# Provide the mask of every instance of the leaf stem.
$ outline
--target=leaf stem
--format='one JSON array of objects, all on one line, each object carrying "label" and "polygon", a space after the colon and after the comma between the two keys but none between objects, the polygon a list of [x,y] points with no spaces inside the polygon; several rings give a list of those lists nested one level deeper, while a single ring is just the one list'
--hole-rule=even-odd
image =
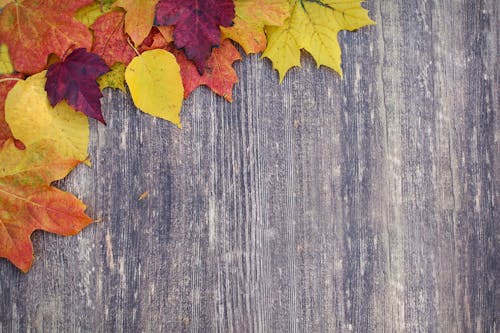
[{"label": "leaf stem", "polygon": [[136,56],[140,56],[140,54],[138,50],[134,46],[131,42],[130,39],[130,37],[128,37],[127,40],[128,43],[135,52],[138,55]]},{"label": "leaf stem", "polygon": [[10,81],[22,81],[22,79],[16,78],[2,78],[4,79],[0,79],[0,83]]}]

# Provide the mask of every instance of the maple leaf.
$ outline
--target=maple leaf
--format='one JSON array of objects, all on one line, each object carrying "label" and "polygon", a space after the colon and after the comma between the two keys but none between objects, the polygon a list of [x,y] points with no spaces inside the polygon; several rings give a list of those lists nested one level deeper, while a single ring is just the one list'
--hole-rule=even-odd
[{"label": "maple leaf", "polygon": [[58,103],[55,107],[51,107],[47,98],[47,94],[44,88],[46,80],[45,71],[18,82],[8,93],[5,102],[5,118],[15,138],[21,140],[27,148],[43,140],[49,140],[55,143],[55,147],[59,156],[84,162],[88,155],[89,130],[88,119],[84,114],[77,112],[65,102]]},{"label": "maple leaf", "polygon": [[238,78],[236,73],[232,66],[233,62],[237,60],[241,60],[240,54],[230,41],[226,39],[222,42],[220,47],[213,49],[212,54],[206,63],[204,72],[201,76],[192,62],[186,58],[183,52],[176,50],[174,53],[180,66],[185,98],[189,96],[191,92],[201,85],[206,85],[216,93],[232,102],[232,89],[234,84],[238,82]]},{"label": "maple leaf", "polygon": [[127,93],[125,86],[125,65],[122,63],[115,63],[111,68],[111,70],[97,79],[98,85],[102,92],[105,88],[114,88],[119,89],[125,93]]},{"label": "maple leaf", "polygon": [[43,1],[35,0],[20,0],[9,4],[0,13],[0,40],[8,46],[12,62],[16,70],[23,73],[30,74],[39,72],[45,68],[49,54],[53,53],[62,58],[69,48],[83,47],[90,49],[92,42],[92,37],[86,26],[75,19],[73,15],[78,8],[89,4],[93,0],[83,0],[63,1],[47,0]]},{"label": "maple leaf", "polygon": [[156,20],[159,25],[174,25],[174,40],[176,47],[184,49],[188,59],[193,60],[199,72],[203,73],[206,61],[210,55],[212,47],[218,46],[221,40],[221,34],[219,26],[230,26],[235,15],[233,0],[160,0],[157,5]]},{"label": "maple leaf", "polygon": [[74,235],[93,221],[84,213],[86,206],[74,196],[50,186],[51,182],[64,178],[78,163],[78,161],[60,157],[53,149],[53,143],[42,141],[23,150],[18,150],[11,139],[0,150],[0,257],[6,258],[25,273],[30,269],[33,257],[33,248],[30,237],[34,230],[43,230],[62,235]]},{"label": "maple leaf", "polygon": [[151,115],[165,119],[181,127],[180,124],[180,115],[183,97],[183,88],[180,73],[180,69],[173,54],[163,49],[158,49],[145,52],[133,59],[127,67],[125,73],[125,78],[135,105],[141,110]]},{"label": "maple leaf", "polygon": [[106,64],[100,57],[93,53],[88,52],[83,48],[75,50],[62,61],[54,64],[49,67],[47,71],[47,81],[45,87],[51,105],[54,106],[64,99],[77,110],[82,112],[88,116],[96,119],[105,124],[105,121],[102,115],[100,99],[103,96],[96,81],[97,77],[109,71],[109,67]]},{"label": "maple leaf", "polygon": [[118,0],[114,5],[125,9],[127,13],[125,17],[125,31],[131,38],[135,45],[140,45],[148,35],[154,22],[155,15],[155,11],[158,0]]},{"label": "maple leaf", "polygon": [[242,46],[246,53],[258,53],[264,51],[267,41],[263,26],[282,26],[290,15],[288,0],[234,0],[236,16],[232,27],[220,27],[224,37],[235,41]]},{"label": "maple leaf", "polygon": [[110,66],[114,65],[117,61],[127,65],[136,54],[132,48],[128,43],[127,38],[128,38],[123,29],[124,17],[125,13],[116,11],[107,13],[99,17],[91,27],[94,32],[94,42],[92,51],[104,59],[107,65]]},{"label": "maple leaf", "polygon": [[304,49],[312,55],[318,66],[324,65],[333,69],[342,75],[341,65],[341,50],[337,38],[338,32],[342,30],[355,30],[374,23],[368,16],[368,11],[361,7],[361,0],[290,0],[291,15],[283,27],[267,27],[268,45],[262,56],[269,58],[273,63],[273,67],[278,70],[281,82],[287,71],[294,66],[300,66],[300,49]]},{"label": "maple leaf", "polygon": [[0,75],[0,149],[6,140],[12,137],[12,134],[10,128],[5,120],[5,100],[9,91],[14,87],[17,82],[17,79],[22,79],[22,74],[8,74],[4,75]]}]

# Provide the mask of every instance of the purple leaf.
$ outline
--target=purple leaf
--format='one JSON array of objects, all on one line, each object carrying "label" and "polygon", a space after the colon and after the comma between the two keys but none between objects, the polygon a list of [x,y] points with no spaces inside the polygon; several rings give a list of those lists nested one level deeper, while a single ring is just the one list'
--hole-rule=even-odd
[{"label": "purple leaf", "polygon": [[46,75],[47,79],[45,87],[51,105],[54,106],[64,99],[77,110],[82,112],[88,116],[98,120],[106,124],[101,111],[101,107],[100,98],[103,96],[96,81],[99,76],[109,71],[109,68],[104,61],[97,55],[91,52],[87,52],[85,48],[80,48],[75,50],[62,61],[51,65],[48,70]]},{"label": "purple leaf", "polygon": [[200,74],[204,72],[205,63],[210,55],[212,47],[219,46],[221,38],[220,26],[231,27],[235,12],[233,0],[160,0],[157,5],[156,20],[159,25],[175,25],[173,36],[176,48],[183,48],[187,57],[195,63]]}]

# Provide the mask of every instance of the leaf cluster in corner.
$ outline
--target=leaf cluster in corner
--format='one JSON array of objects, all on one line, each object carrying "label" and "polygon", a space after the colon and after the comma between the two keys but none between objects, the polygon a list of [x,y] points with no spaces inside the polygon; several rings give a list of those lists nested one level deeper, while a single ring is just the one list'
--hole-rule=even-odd
[{"label": "leaf cluster in corner", "polygon": [[[290,68],[300,66],[301,50],[305,50],[321,65],[331,68],[341,74],[341,50],[336,36],[340,30],[355,30],[373,23],[359,0],[84,0],[63,1],[48,0],[0,0],[0,256],[8,259],[23,271],[30,269],[33,256],[30,235],[36,228],[68,236],[74,234],[92,222],[85,212],[85,205],[73,196],[49,186],[51,182],[63,178],[79,163],[88,163],[89,117],[106,124],[101,105],[102,89],[115,88],[130,94],[136,107],[146,113],[169,121],[181,128],[181,104],[202,84],[231,103],[233,99],[232,89],[239,79],[233,63],[242,59],[241,48],[246,54],[262,53],[262,57],[270,59],[282,82]],[[106,118],[115,116],[107,113]]]}]

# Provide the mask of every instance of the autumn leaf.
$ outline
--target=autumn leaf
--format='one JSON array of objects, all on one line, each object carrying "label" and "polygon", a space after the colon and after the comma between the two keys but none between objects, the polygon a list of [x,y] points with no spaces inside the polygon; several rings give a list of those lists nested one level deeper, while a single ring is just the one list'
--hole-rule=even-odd
[{"label": "autumn leaf", "polygon": [[156,5],[159,0],[118,0],[114,5],[126,9],[125,22],[125,31],[131,38],[135,45],[140,45],[148,35],[154,22]]},{"label": "autumn leaf", "polygon": [[247,54],[252,53],[257,53],[262,52],[266,48],[267,42],[266,36],[264,30],[264,26],[282,26],[290,14],[288,0],[234,0],[236,16],[232,27],[220,27],[224,38],[230,38],[241,45]]},{"label": "autumn leaf", "polygon": [[120,62],[126,65],[129,63],[136,54],[127,41],[127,36],[123,30],[124,18],[125,13],[120,11],[113,12],[110,12],[99,17],[91,27],[94,32],[94,43],[92,49],[92,51],[104,59],[107,65],[111,66],[117,62]]},{"label": "autumn leaf", "polygon": [[50,106],[45,89],[46,75],[45,71],[18,82],[10,91],[5,101],[5,118],[15,138],[21,140],[28,148],[40,141],[49,140],[53,142],[58,155],[64,158],[80,161],[84,161],[88,156],[89,129],[87,117],[81,113],[77,112],[65,102],[61,102],[54,107]]},{"label": "autumn leaf", "polygon": [[25,273],[30,269],[33,258],[33,248],[30,237],[34,230],[43,230],[61,235],[74,235],[91,223],[91,219],[84,213],[86,206],[74,196],[50,186],[51,182],[64,178],[78,163],[77,160],[60,157],[53,149],[54,143],[42,141],[23,150],[18,150],[10,139],[0,150],[0,257],[6,258]]},{"label": "autumn leaf", "polygon": [[199,72],[203,73],[206,61],[210,55],[212,47],[218,46],[221,40],[221,34],[219,26],[230,26],[235,15],[233,0],[160,0],[157,5],[156,20],[159,25],[174,25],[174,41],[177,48],[183,48],[189,60],[193,60]]},{"label": "autumn leaf", "polygon": [[92,42],[92,37],[86,26],[75,19],[73,15],[78,8],[89,4],[93,0],[83,0],[65,1],[47,0],[43,1],[35,0],[19,0],[6,5],[0,14],[0,40],[8,46],[11,59],[15,69],[19,72],[30,74],[40,72],[45,68],[49,54],[53,53],[61,57],[71,48],[81,47],[90,49]]},{"label": "autumn leaf", "polygon": [[16,80],[22,78],[22,74],[8,74],[4,75],[0,75],[0,149],[6,140],[13,137],[10,128],[5,120],[5,100],[9,91],[13,88],[18,81]]},{"label": "autumn leaf", "polygon": [[3,44],[0,44],[0,75],[3,74],[9,74],[14,72],[14,69],[12,64],[10,58],[7,45]]},{"label": "autumn leaf", "polygon": [[294,66],[300,66],[300,50],[304,49],[312,55],[318,66],[324,65],[333,69],[342,75],[341,62],[341,50],[337,38],[338,32],[342,30],[355,30],[374,23],[368,16],[368,11],[361,7],[361,1],[357,0],[308,0],[290,1],[291,15],[283,27],[267,27],[268,45],[262,56],[269,58],[273,63],[273,67],[278,70],[281,82],[287,71]]},{"label": "autumn leaf", "polygon": [[95,54],[87,52],[84,48],[76,49],[62,61],[54,64],[49,67],[47,71],[47,79],[45,87],[51,105],[54,106],[61,101],[65,100],[77,110],[82,112],[88,116],[96,119],[105,124],[105,121],[102,115],[100,99],[103,96],[96,81],[97,77],[109,71],[109,68],[102,59]]},{"label": "autumn leaf", "polygon": [[125,86],[125,65],[121,63],[115,63],[111,68],[111,70],[98,78],[97,82],[101,91],[102,91],[106,88],[114,88],[119,89],[125,93],[127,93]]},{"label": "autumn leaf", "polygon": [[199,74],[194,64],[185,57],[184,53],[177,50],[174,53],[180,66],[185,98],[189,96],[191,92],[201,85],[206,85],[216,93],[232,102],[232,89],[234,84],[238,82],[238,78],[236,73],[232,66],[233,62],[242,59],[238,51],[229,40],[225,39],[219,48],[214,48],[211,56],[207,61],[203,75]]},{"label": "autumn leaf", "polygon": [[165,119],[181,127],[180,122],[180,115],[183,97],[183,88],[180,73],[180,69],[174,56],[170,52],[160,49],[147,51],[134,58],[127,67],[125,73],[125,78],[135,105],[141,110],[151,115]]},{"label": "autumn leaf", "polygon": [[173,42],[174,40],[173,34],[174,30],[174,27],[172,26],[158,26],[155,28],[157,28],[167,43]]},{"label": "autumn leaf", "polygon": [[173,27],[171,26],[165,27],[167,26],[161,26],[159,27],[153,27],[150,32],[148,36],[144,39],[143,43],[138,47],[139,52],[141,53],[145,51],[156,49],[165,49],[170,51],[170,43],[173,42]]},{"label": "autumn leaf", "polygon": [[111,11],[114,0],[109,0],[99,1],[99,0],[77,10],[74,16],[78,21],[84,24],[89,27],[102,15]]}]

